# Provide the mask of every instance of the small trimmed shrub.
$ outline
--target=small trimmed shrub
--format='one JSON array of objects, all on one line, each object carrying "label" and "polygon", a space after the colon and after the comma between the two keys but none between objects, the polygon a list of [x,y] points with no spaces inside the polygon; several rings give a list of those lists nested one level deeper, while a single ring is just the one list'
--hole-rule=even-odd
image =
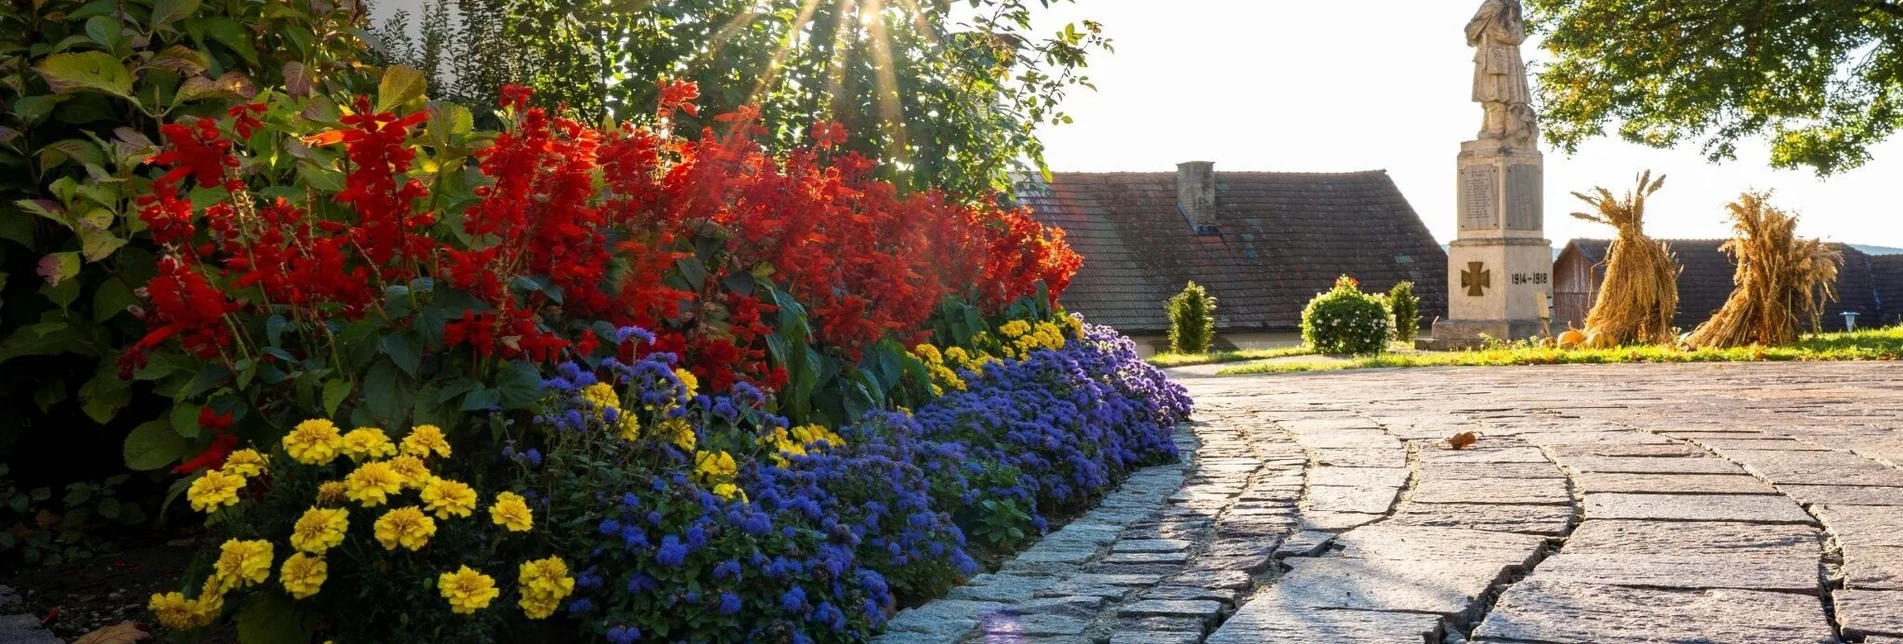
[{"label": "small trimmed shrub", "polygon": [[1305,308],[1302,318],[1302,333],[1306,344],[1320,354],[1376,354],[1385,350],[1390,328],[1389,312],[1379,297],[1360,291],[1357,280],[1345,275],[1338,279],[1331,291],[1317,295]]},{"label": "small trimmed shrub", "polygon": [[1402,341],[1412,341],[1419,332],[1419,298],[1414,291],[1414,283],[1410,281],[1399,281],[1387,293],[1386,301],[1392,314],[1394,339]]},{"label": "small trimmed shrub", "polygon": [[1169,337],[1172,352],[1180,354],[1201,354],[1209,351],[1214,335],[1214,314],[1217,301],[1201,286],[1190,280],[1182,291],[1168,301],[1168,314],[1170,321]]}]

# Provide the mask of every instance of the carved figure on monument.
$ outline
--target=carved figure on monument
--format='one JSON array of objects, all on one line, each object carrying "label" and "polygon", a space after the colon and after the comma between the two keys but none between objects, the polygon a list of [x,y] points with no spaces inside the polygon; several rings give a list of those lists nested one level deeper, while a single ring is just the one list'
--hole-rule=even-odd
[{"label": "carved figure on monument", "polygon": [[1522,5],[1518,0],[1486,0],[1465,29],[1468,45],[1476,48],[1474,82],[1472,100],[1483,105],[1485,113],[1480,139],[1504,140],[1510,147],[1532,147],[1537,137],[1536,117],[1531,107],[1525,67],[1520,52],[1520,46],[1526,38],[1526,27]]}]

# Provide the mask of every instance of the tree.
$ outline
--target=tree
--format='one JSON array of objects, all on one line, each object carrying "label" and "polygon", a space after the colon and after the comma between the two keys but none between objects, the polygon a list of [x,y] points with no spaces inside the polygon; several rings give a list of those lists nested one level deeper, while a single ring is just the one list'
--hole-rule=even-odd
[{"label": "tree", "polygon": [[1697,140],[1711,161],[1734,160],[1738,140],[1763,135],[1772,143],[1770,163],[1781,168],[1808,166],[1822,176],[1855,168],[1869,160],[1869,149],[1903,126],[1903,4],[1889,0],[1740,2],[1733,0],[1527,0],[1546,48],[1557,60],[1538,77],[1547,137],[1568,153],[1613,125],[1622,139],[1662,149]]},{"label": "tree", "polygon": [[[578,0],[456,0],[461,26],[452,50],[456,94],[463,102],[490,104],[502,83],[523,83],[537,88],[537,101],[574,108],[591,122],[607,116],[647,123],[662,78],[697,82],[703,116],[709,118],[749,104],[760,106],[768,145],[782,151],[821,135],[848,134],[843,148],[889,161],[881,172],[907,189],[940,188],[975,199],[1008,188],[1011,170],[1044,169],[1036,125],[1071,121],[1058,107],[1068,90],[1092,86],[1084,72],[1089,54],[1111,49],[1097,22],[1080,21],[1047,36],[1033,35],[1033,8],[1055,4],[1057,0],[710,0],[582,2]],[[691,134],[710,122],[683,115],[675,126]],[[839,123],[843,128],[814,132],[816,122]]]},{"label": "tree", "polygon": [[1182,354],[1202,354],[1209,350],[1214,338],[1214,315],[1217,299],[1209,295],[1203,287],[1190,280],[1182,291],[1168,301],[1168,314],[1170,321],[1169,335],[1172,352]]},{"label": "tree", "polygon": [[1414,290],[1414,282],[1404,280],[1396,283],[1387,294],[1387,301],[1393,317],[1393,334],[1396,340],[1407,342],[1414,340],[1419,330],[1419,299]]}]

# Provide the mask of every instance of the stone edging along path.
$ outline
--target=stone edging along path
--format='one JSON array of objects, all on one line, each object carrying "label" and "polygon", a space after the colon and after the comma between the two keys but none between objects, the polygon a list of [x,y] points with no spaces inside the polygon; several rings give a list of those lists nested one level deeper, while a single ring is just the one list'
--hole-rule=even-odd
[{"label": "stone edging along path", "polygon": [[[1855,642],[1903,644],[1903,372],[1887,364],[1821,364],[1641,365],[1402,371],[1186,380],[1199,404],[1183,464],[1141,471],[1096,510],[949,597],[899,614],[880,642],[1306,642]],[[1471,429],[1484,437],[1468,450],[1445,449],[1441,439]]]}]

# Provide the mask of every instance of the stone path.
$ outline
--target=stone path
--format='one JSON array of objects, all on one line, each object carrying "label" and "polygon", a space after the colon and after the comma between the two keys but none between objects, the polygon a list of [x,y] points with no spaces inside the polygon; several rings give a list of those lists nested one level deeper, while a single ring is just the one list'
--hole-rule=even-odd
[{"label": "stone path", "polygon": [[0,584],[0,644],[63,644],[63,641],[43,628],[39,619],[31,614],[20,614],[26,607],[22,598],[13,588]]},{"label": "stone path", "polygon": [[[949,599],[903,612],[883,642],[1398,642],[1459,643],[1738,642],[1903,644],[1903,368],[1883,363],[1782,364],[1632,365],[1374,371],[1226,378],[1181,375],[1198,402],[1195,451],[1185,450],[1185,464],[1142,472],[1095,511]],[[1443,439],[1468,430],[1483,435],[1470,449],[1448,449]]]}]

